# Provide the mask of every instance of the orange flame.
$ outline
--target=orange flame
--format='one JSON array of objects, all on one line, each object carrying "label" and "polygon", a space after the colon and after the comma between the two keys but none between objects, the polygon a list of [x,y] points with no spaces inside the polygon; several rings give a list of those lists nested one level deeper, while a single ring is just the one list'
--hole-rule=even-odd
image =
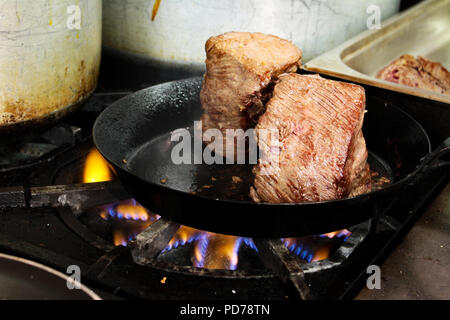
[{"label": "orange flame", "polygon": [[149,216],[147,212],[142,206],[135,204],[123,204],[123,203],[116,206],[115,210],[120,213],[128,220],[130,219],[135,220],[147,221],[149,218]]},{"label": "orange flame", "polygon": [[124,233],[120,231],[115,231],[113,235],[113,242],[115,246],[127,246],[128,242],[128,238]]},{"label": "orange flame", "polygon": [[311,262],[319,261],[327,259],[330,255],[331,248],[329,247],[324,247],[320,248],[315,251],[312,259]]},{"label": "orange flame", "polygon": [[147,210],[132,200],[127,201],[121,202],[113,207],[109,206],[102,207],[100,215],[104,220],[108,220],[112,218],[116,218],[115,222],[112,227],[113,229],[113,239],[114,245],[119,246],[119,245],[126,246],[129,240],[134,238],[150,226],[153,222],[157,220],[157,215],[151,215],[146,211]]},{"label": "orange flame", "polygon": [[351,235],[351,232],[346,229],[343,229],[343,230],[332,232],[324,234],[322,235],[329,238],[331,239],[337,236],[343,236],[347,237],[347,236]]},{"label": "orange flame", "polygon": [[[150,216],[145,208],[142,207],[133,200],[125,201],[119,203],[112,208],[109,206],[101,207],[100,216],[105,220],[111,219],[110,210],[112,210],[117,218],[130,221],[130,223],[113,227],[113,241],[116,246],[122,245],[126,246],[130,237],[134,237],[151,225]],[[90,152],[86,158],[83,176],[83,182],[90,183],[108,181],[112,180],[114,176],[109,168],[107,163],[98,150],[94,148]]]},{"label": "orange flame", "polygon": [[210,269],[228,269],[235,270],[238,264],[238,254],[241,238],[234,236],[223,235],[208,233],[204,233],[201,240],[196,243],[194,254],[194,266]]},{"label": "orange flame", "polygon": [[197,237],[201,232],[199,230],[184,226],[181,226],[178,230],[174,237],[171,240],[168,245],[169,248],[173,247],[176,242],[186,243],[190,239]]},{"label": "orange flame", "polygon": [[[332,252],[333,246],[332,242],[322,242],[316,237],[305,237],[303,238],[290,238],[282,239],[286,247],[309,262],[319,261],[326,259],[330,256]],[[346,229],[342,230],[323,234],[319,237],[325,238],[332,239],[336,237],[344,239],[351,235],[350,231]],[[319,241],[318,243],[315,241]]]},{"label": "orange flame", "polygon": [[88,183],[101,182],[105,181],[109,181],[113,179],[112,173],[107,164],[107,163],[97,149],[93,149],[88,155],[86,159],[84,172],[83,177],[83,182]]}]

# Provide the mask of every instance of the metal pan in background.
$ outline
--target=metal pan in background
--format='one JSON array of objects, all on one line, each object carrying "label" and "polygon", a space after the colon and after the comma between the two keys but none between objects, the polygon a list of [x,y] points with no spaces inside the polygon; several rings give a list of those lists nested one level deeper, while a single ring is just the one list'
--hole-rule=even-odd
[{"label": "metal pan in background", "polygon": [[68,289],[67,284],[68,276],[48,267],[35,262],[18,257],[2,254],[0,252],[0,300],[101,300],[101,298],[88,288],[81,284],[81,289]]},{"label": "metal pan in background", "polygon": [[395,91],[440,102],[450,103],[450,95],[441,94],[426,90],[393,83],[376,78],[377,72],[404,54],[419,55],[441,63],[445,68],[450,69],[450,0],[427,0],[382,23],[381,29],[364,32],[333,49],[307,62],[302,68],[306,70],[352,81]]},{"label": "metal pan in background", "polygon": [[[353,226],[374,216],[375,203],[380,203],[392,197],[421,174],[432,169],[430,165],[436,157],[450,150],[450,139],[435,152],[430,154],[430,144],[426,133],[415,120],[399,109],[391,105],[386,106],[383,100],[367,100],[367,113],[363,129],[370,155],[369,162],[372,168],[393,182],[379,190],[349,199],[321,202],[274,204],[252,202],[248,196],[253,179],[250,165],[176,165],[171,160],[171,150],[175,143],[170,142],[172,130],[190,127],[199,119],[203,111],[199,99],[202,78],[192,78],[167,83],[148,88],[119,100],[106,109],[97,119],[93,132],[94,142],[101,153],[111,165],[126,189],[145,207],[175,222],[202,230],[226,234],[253,237],[290,237],[324,233]],[[239,176],[243,181],[237,186],[233,185],[233,176]]]},{"label": "metal pan in background", "polygon": [[[268,34],[272,34],[291,41],[302,49],[304,58],[309,59],[332,48],[364,30],[366,25],[366,17],[367,1],[356,0],[336,1],[248,0],[244,1],[228,0],[214,1],[206,0],[164,1],[144,0],[129,0],[125,7],[122,0],[103,0],[103,44],[106,54],[111,56],[112,64],[116,59],[129,66],[135,65],[134,73],[125,71],[128,76],[126,81],[134,81],[136,71],[143,82],[151,81],[156,76],[166,81],[202,75],[205,70],[205,43],[209,37],[231,31],[256,31]],[[371,0],[370,2],[379,5],[384,18],[394,15],[399,10],[400,0]],[[112,65],[112,74],[120,66]],[[144,75],[138,67],[149,72]],[[346,13],[352,11],[352,16]]]},{"label": "metal pan in background", "polygon": [[8,138],[19,132],[35,130],[50,125],[73,112],[90,96],[95,89],[100,68],[101,48],[102,0],[80,0],[73,4],[65,1],[34,0],[36,1],[1,1],[2,15],[0,46],[0,136]]},{"label": "metal pan in background", "polygon": [[42,116],[26,120],[0,125],[0,137],[7,137],[12,135],[16,135],[25,134],[31,132],[40,132],[45,130],[56,123],[65,118],[68,117],[74,113],[86,103],[92,95],[95,90],[95,88],[89,92],[77,102],[73,104],[60,108]]}]

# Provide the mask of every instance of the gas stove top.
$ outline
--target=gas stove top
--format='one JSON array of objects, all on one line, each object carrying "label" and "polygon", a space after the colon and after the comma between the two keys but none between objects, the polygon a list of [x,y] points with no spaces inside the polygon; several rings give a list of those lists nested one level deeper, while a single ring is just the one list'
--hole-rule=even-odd
[{"label": "gas stove top", "polygon": [[92,125],[100,112],[114,101],[130,93],[129,91],[113,91],[99,90],[75,115],[45,131],[28,135],[0,145],[0,252],[16,255],[34,260],[64,272],[71,266],[78,266],[82,274],[82,282],[107,298],[175,299],[248,299],[252,300],[349,299],[354,297],[367,282],[369,266],[379,265],[422,213],[424,209],[448,181],[448,169],[440,168],[411,186],[391,202],[377,205],[378,210],[376,218],[344,230],[331,230],[326,234],[300,238],[272,239],[254,239],[215,234],[179,225],[145,209],[133,200],[122,187],[93,145],[91,134]]}]

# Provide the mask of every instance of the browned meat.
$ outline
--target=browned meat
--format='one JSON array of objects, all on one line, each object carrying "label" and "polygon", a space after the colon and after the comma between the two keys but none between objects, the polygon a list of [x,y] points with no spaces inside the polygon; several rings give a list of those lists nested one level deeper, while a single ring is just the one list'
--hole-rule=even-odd
[{"label": "browned meat", "polygon": [[[249,195],[255,201],[276,203],[332,200],[361,194],[370,191],[371,186],[365,141],[361,130],[365,111],[365,93],[362,87],[352,84],[324,79],[316,75],[287,74],[280,76],[280,82],[275,86],[272,99],[267,104],[265,113],[260,117],[257,127],[258,145],[264,155],[254,169],[255,179]],[[263,134],[263,130],[273,130],[279,137],[278,146],[270,143],[270,134]]]},{"label": "browned meat", "polygon": [[[206,71],[200,96],[204,112],[202,119],[204,130],[212,128],[220,129],[225,139],[226,129],[247,129],[255,126],[260,115],[264,112],[265,104],[271,95],[272,87],[271,85],[281,73],[295,72],[301,58],[301,51],[290,42],[275,36],[259,33],[231,32],[211,38],[206,42]],[[227,143],[232,145],[231,150],[235,150],[234,141],[224,141],[224,152]]]},{"label": "browned meat", "polygon": [[409,86],[430,90],[439,93],[450,94],[450,74],[440,63],[431,61],[425,58],[419,56],[416,60],[412,55],[404,55],[399,58],[378,72],[377,77],[384,80]]}]

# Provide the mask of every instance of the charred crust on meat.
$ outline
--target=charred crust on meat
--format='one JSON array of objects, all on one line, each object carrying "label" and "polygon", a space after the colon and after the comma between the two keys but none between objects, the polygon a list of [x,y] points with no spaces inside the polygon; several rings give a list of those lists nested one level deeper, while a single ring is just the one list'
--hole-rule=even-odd
[{"label": "charred crust on meat", "polygon": [[[280,77],[280,81],[275,87],[272,99],[268,102],[266,111],[259,119],[257,129],[274,128],[279,129],[281,145],[278,168],[270,165],[270,150],[263,150],[269,157],[269,161],[259,163],[254,169],[255,180],[249,196],[255,201],[276,203],[293,202],[324,201],[354,196],[370,191],[371,179],[367,159],[368,155],[361,129],[364,117],[365,105],[365,93],[363,88],[357,85],[324,79],[317,75],[288,74]],[[268,143],[259,136],[258,143],[261,149],[267,148]]]},{"label": "charred crust on meat", "polygon": [[[301,50],[290,42],[276,36],[259,33],[237,32],[231,32],[209,38],[206,43],[205,48],[207,57],[206,62],[206,70],[200,96],[201,102],[204,112],[202,117],[203,129],[219,128],[224,135],[227,129],[241,129],[246,130],[255,126],[259,118],[265,112],[265,105],[272,96],[273,84],[281,74],[296,71],[302,56]],[[223,151],[218,153],[226,157],[225,151],[227,143],[225,138]],[[234,144],[234,157],[237,155],[236,145]]]}]

